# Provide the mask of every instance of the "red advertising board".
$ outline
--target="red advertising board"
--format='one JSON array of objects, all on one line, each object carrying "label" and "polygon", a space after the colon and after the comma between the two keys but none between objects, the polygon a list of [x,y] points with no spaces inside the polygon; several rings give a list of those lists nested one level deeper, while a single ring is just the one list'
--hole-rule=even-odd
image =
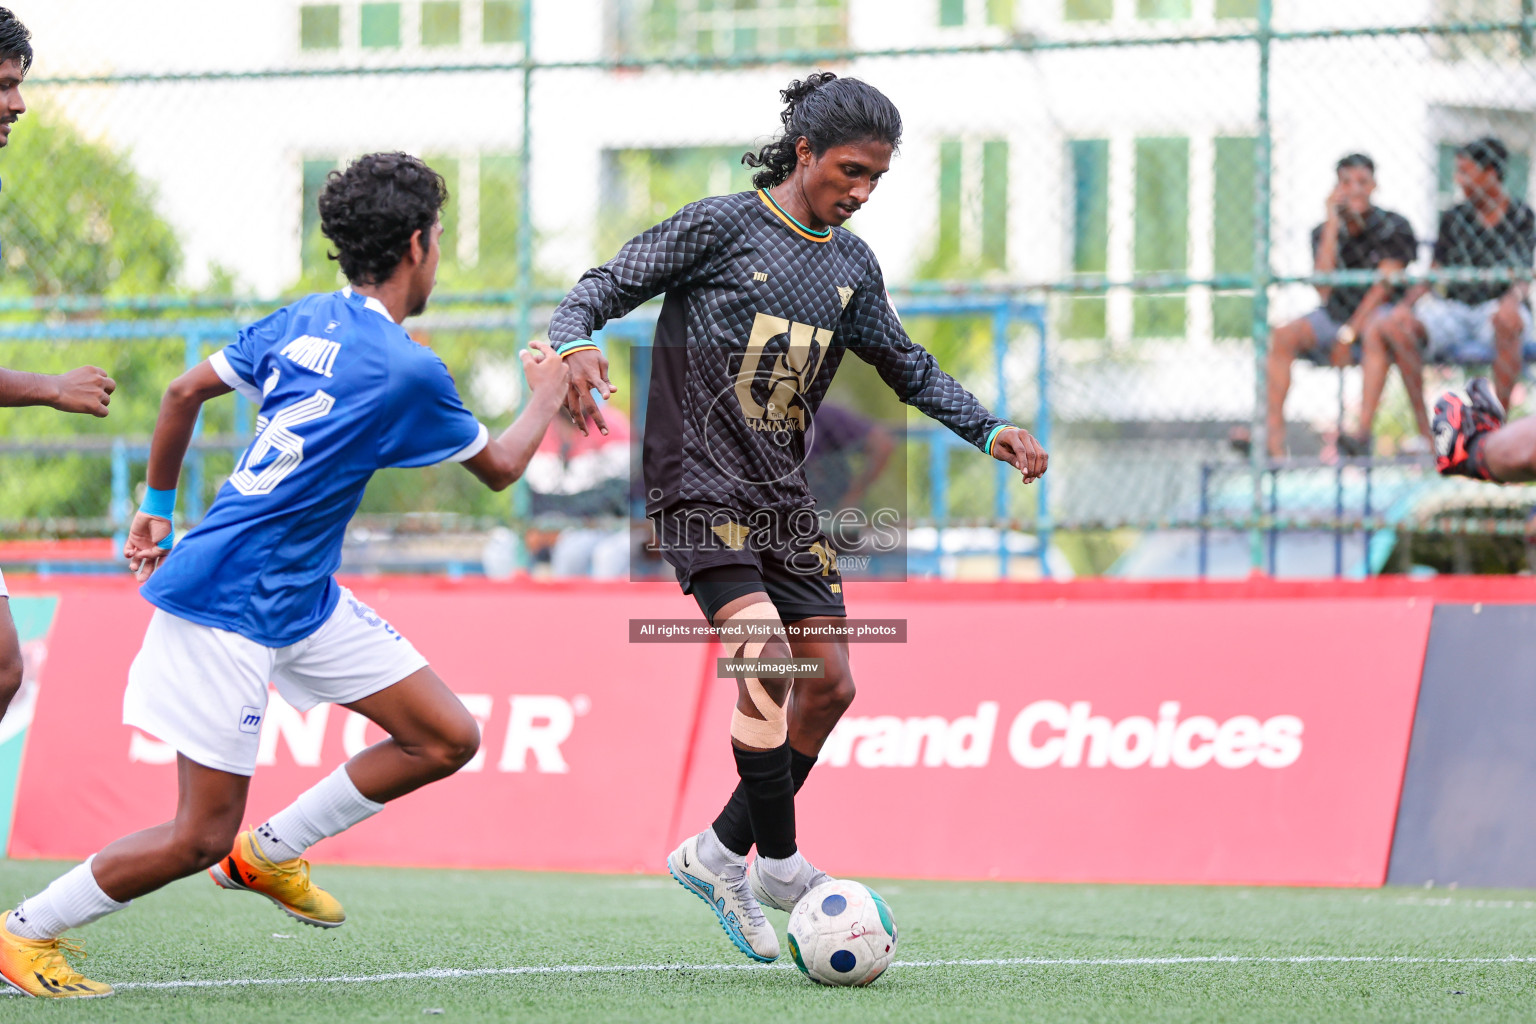
[{"label": "red advertising board", "polygon": [[[1433,600],[1422,596],[1207,599],[1157,596],[1020,599],[1004,588],[870,586],[851,596],[857,617],[908,620],[907,643],[852,646],[858,697],[799,801],[802,847],[821,866],[836,873],[951,878],[1375,885],[1383,882]],[[482,755],[464,772],[410,796],[317,850],[318,861],[656,872],[677,836],[706,826],[735,783],[727,736],[734,683],[716,679],[711,645],[629,643],[630,618],[689,619],[697,609],[671,585],[509,585],[413,581],[352,581],[353,589],[411,639],[482,722]],[[46,675],[27,745],[10,848],[11,856],[80,858],[120,835],[173,815],[174,752],[120,724],[122,686],[150,612],[128,583],[15,581],[17,591],[60,594]],[[321,706],[304,716],[275,703],[267,721],[247,819],[259,822],[380,733],[344,709]]]},{"label": "red advertising board", "polygon": [[[908,619],[908,643],[850,645],[857,696],[796,803],[802,850],[828,872],[877,876],[1095,881],[1379,885],[1384,881],[1432,602],[1410,599],[1295,601],[852,601],[854,616]],[[717,814],[733,780],[727,736],[732,695],[729,681],[711,690],[679,820],[682,834],[702,828]]]},{"label": "red advertising board", "polygon": [[[482,723],[482,753],[462,772],[391,804],[385,812],[318,848],[317,858],[328,862],[609,871],[656,870],[665,853],[706,653],[701,646],[630,646],[625,625],[631,614],[687,615],[695,606],[672,586],[509,593],[482,586],[353,582],[355,592],[413,641]],[[122,690],[151,611],[130,586],[63,587],[47,673],[28,740],[10,846],[11,856],[79,858],[128,832],[171,818],[175,807],[174,751],[121,725]],[[322,705],[301,716],[273,696],[248,807],[248,821],[259,822],[346,760],[350,752],[382,737],[379,729],[342,708]]]}]

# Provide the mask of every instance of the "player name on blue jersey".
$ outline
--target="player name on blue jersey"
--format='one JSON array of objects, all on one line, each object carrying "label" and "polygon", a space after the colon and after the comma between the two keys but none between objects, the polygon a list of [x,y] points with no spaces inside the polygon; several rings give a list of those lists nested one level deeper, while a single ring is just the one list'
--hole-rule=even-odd
[{"label": "player name on blue jersey", "polygon": [[471,458],[485,446],[489,432],[464,406],[446,366],[432,350],[415,342],[378,301],[346,290],[309,296],[245,328],[234,343],[209,358],[221,380],[259,405],[255,436],[202,522],[184,537],[140,591],[152,604],[183,619],[240,634],[268,647],[288,647],[319,629],[336,606],[340,591],[332,576],[340,564],[345,530],[374,471],[388,467],[416,467]]}]

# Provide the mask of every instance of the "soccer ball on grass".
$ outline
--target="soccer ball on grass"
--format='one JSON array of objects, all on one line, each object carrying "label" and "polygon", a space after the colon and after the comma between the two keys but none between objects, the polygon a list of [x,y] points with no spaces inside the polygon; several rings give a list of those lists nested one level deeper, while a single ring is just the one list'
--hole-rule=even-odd
[{"label": "soccer ball on grass", "polygon": [[834,986],[863,986],[872,983],[892,961],[897,941],[897,928],[889,907],[877,893],[856,881],[833,879],[814,888],[803,897],[790,914],[788,926],[788,946],[795,965],[814,982]]}]

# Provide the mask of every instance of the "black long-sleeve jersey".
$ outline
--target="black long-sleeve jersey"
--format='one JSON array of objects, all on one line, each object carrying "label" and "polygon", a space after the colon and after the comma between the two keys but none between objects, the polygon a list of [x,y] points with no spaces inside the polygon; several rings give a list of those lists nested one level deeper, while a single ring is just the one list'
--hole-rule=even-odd
[{"label": "black long-sleeve jersey", "polygon": [[937,365],[932,355],[908,337],[890,303],[879,265],[866,243],[845,229],[812,232],[784,212],[765,190],[699,200],[629,241],[610,262],[586,272],[552,315],[549,340],[562,355],[588,345],[591,333],[661,292],[666,293],[655,336],[642,458],[649,513],[681,501],[709,503],[749,512],[761,508],[785,511],[815,504],[802,473],[809,439],[814,444],[814,417],[847,348],[873,366],[900,399],[939,421],[985,452],[1004,423]]}]

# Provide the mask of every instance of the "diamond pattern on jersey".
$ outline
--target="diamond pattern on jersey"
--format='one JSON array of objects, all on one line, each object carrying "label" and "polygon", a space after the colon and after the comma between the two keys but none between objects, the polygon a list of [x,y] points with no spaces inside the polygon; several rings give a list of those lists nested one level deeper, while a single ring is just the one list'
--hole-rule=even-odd
[{"label": "diamond pattern on jersey", "polygon": [[610,262],[587,272],[553,313],[549,339],[558,348],[569,347],[657,294],[668,294],[656,331],[643,458],[649,511],[680,501],[700,501],[739,509],[805,507],[813,504],[803,472],[808,436],[814,438],[815,414],[847,350],[872,365],[899,397],[980,448],[999,420],[908,337],[889,302],[880,268],[867,244],[848,231],[836,228],[829,243],[803,239],[780,221],[753,191],[698,201],[628,242]]}]

